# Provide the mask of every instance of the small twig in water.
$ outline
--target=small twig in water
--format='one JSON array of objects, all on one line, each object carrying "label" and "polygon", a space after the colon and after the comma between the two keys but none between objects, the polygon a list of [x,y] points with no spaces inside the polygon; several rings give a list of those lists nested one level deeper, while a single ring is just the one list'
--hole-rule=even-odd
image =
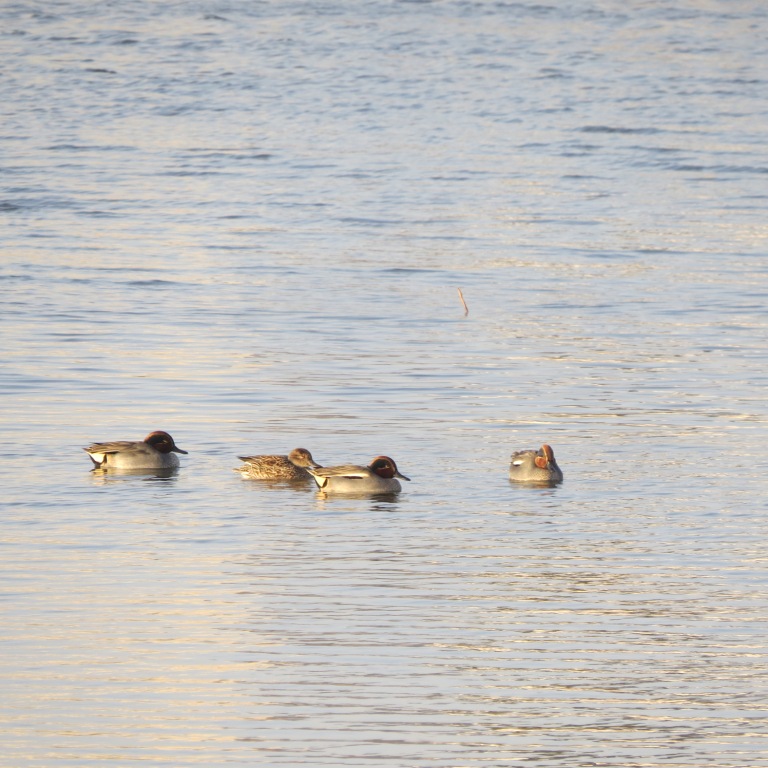
[{"label": "small twig in water", "polygon": [[467,316],[469,312],[469,310],[464,298],[461,288],[457,288],[458,294],[464,308],[464,315]]}]

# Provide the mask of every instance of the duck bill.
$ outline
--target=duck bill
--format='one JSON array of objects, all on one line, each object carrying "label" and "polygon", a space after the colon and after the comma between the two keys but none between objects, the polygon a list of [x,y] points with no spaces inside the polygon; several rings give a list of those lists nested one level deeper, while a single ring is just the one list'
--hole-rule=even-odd
[{"label": "duck bill", "polygon": [[395,477],[408,481],[410,481],[410,478],[406,476],[405,476],[398,471],[396,471],[395,476]]},{"label": "duck bill", "polygon": [[172,452],[175,452],[181,454],[188,455],[188,452],[182,449],[181,449],[174,445],[171,449]]}]

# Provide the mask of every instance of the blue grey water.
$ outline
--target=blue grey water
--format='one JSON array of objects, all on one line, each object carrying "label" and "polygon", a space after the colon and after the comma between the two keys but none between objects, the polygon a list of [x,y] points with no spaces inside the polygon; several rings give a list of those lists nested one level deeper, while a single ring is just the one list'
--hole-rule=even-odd
[{"label": "blue grey water", "polygon": [[[0,345],[2,515],[0,519],[0,764],[5,768],[84,766],[294,766],[452,768],[619,766],[717,768],[768,766],[768,570],[766,504],[768,240],[768,8],[757,0],[566,0],[562,2],[213,0],[166,3],[9,0],[0,8]],[[324,498],[314,490],[244,480],[232,470],[242,453],[284,453],[301,445],[328,465],[390,454],[411,481],[397,498]],[[140,438],[165,428],[188,453],[174,476],[93,474],[82,447],[93,441]],[[550,442],[566,477],[557,488],[520,488],[507,480],[509,454]]]}]

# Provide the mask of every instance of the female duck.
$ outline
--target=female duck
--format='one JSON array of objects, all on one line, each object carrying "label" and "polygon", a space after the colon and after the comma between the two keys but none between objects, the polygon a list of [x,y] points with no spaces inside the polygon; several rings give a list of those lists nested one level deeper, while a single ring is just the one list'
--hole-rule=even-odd
[{"label": "female duck", "polygon": [[309,472],[314,478],[319,488],[325,492],[342,493],[375,494],[394,493],[400,492],[402,488],[397,478],[407,481],[411,480],[399,472],[393,459],[385,456],[377,456],[368,466],[348,465],[343,465],[332,467],[326,467],[308,468]]},{"label": "female duck", "polygon": [[563,474],[556,461],[551,446],[543,444],[539,450],[528,450],[512,453],[509,475],[510,480],[523,483],[556,484],[563,482]]},{"label": "female duck", "polygon": [[277,455],[238,456],[238,458],[245,463],[234,471],[240,472],[244,478],[261,479],[288,480],[292,481],[299,480],[308,480],[312,477],[306,469],[321,467],[314,459],[309,451],[303,448],[298,448],[291,451],[287,456]]},{"label": "female duck", "polygon": [[95,443],[83,449],[88,453],[96,468],[106,470],[110,469],[127,470],[152,469],[173,469],[179,467],[179,461],[176,453],[187,454],[187,451],[178,448],[170,434],[163,431],[153,431],[142,441],[116,441],[101,443]]}]

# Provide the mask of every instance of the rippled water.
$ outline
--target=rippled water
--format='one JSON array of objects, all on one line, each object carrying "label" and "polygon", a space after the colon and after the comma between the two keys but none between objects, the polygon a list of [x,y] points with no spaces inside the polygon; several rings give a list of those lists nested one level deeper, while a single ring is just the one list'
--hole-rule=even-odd
[{"label": "rippled water", "polygon": [[[768,81],[764,69],[768,11],[757,1],[660,3],[292,2],[61,3],[6,3],[2,10],[0,170],[3,514],[0,520],[3,643],[0,708],[2,766],[168,765],[483,767],[490,766],[768,766],[765,511]],[[233,470],[239,453],[284,452],[301,444],[327,465],[391,454],[411,481],[397,498],[323,498],[312,489],[242,480]],[[139,439],[152,429],[167,429],[189,453],[173,476],[93,474],[81,447],[96,440]],[[510,452],[551,442],[566,478],[557,488],[519,488],[506,480]]]}]

